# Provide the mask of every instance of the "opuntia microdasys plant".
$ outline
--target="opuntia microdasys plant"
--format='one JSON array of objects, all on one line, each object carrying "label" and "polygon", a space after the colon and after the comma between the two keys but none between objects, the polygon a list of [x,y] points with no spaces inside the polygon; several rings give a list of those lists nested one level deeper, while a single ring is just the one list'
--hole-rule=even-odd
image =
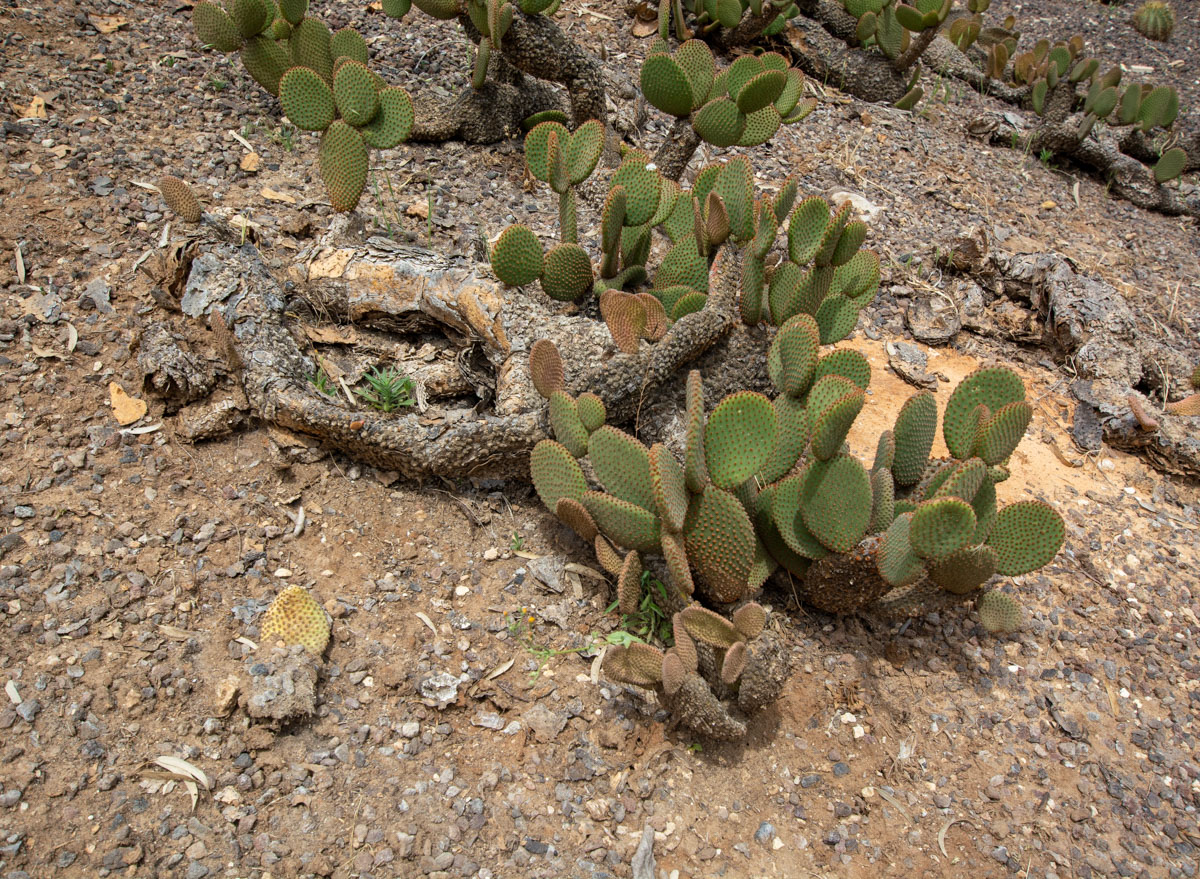
[{"label": "opuntia microdasys plant", "polygon": [[[675,647],[661,654],[640,648],[613,652],[605,670],[620,681],[659,689],[682,722],[707,735],[735,736],[748,705],[761,706],[763,693],[780,691],[764,682],[786,674],[786,660],[758,638],[762,627],[738,624],[738,613],[760,614],[752,600],[777,571],[805,602],[829,613],[878,612],[891,616],[911,615],[974,597],[996,576],[1017,576],[1043,567],[1058,553],[1066,534],[1062,517],[1041,500],[998,505],[996,486],[1009,477],[1008,462],[1033,415],[1020,378],[1006,366],[983,367],[963,380],[948,398],[941,429],[950,457],[930,459],[939,420],[932,392],[917,392],[899,410],[893,428],[880,435],[870,467],[848,452],[845,439],[865,402],[871,369],[864,355],[851,350],[820,353],[821,331],[813,316],[799,313],[784,322],[767,353],[767,369],[778,393],[773,399],[751,391],[732,392],[707,412],[698,371],[688,375],[682,461],[660,443],[650,447],[606,423],[603,405],[586,393],[574,398],[565,389],[562,360],[553,344],[539,341],[529,355],[533,383],[548,400],[553,439],[538,443],[531,456],[531,477],[542,502],[595,549],[599,562],[617,578],[620,607],[637,607],[645,555],[661,558],[682,615],[675,618]],[[1021,618],[1016,600],[1007,595],[983,600],[980,620],[992,631],[1010,631]],[[686,646],[699,638],[716,652],[697,666]],[[747,669],[755,669],[753,697],[741,698],[738,682]],[[719,634],[698,635],[700,620]],[[577,459],[586,457],[595,488]],[[683,679],[689,682],[686,699],[679,698]],[[715,611],[733,611],[727,620]]]}]

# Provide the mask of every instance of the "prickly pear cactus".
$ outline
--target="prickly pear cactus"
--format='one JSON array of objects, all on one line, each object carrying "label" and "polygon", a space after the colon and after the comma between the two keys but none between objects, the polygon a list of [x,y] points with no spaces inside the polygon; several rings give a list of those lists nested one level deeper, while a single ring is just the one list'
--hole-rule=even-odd
[{"label": "prickly pear cactus", "polygon": [[[198,3],[192,13],[198,40],[220,52],[240,51],[245,70],[267,91],[280,99],[284,113],[299,129],[322,133],[317,164],[335,211],[354,211],[367,182],[370,148],[390,149],[407,139],[415,120],[412,102],[405,90],[388,86],[368,66],[368,50],[364,38],[350,27],[333,33],[319,20],[307,15],[307,0],[287,0],[276,7],[272,0],[231,0],[224,9],[212,1]],[[388,14],[400,18],[408,9],[391,2]]]}]

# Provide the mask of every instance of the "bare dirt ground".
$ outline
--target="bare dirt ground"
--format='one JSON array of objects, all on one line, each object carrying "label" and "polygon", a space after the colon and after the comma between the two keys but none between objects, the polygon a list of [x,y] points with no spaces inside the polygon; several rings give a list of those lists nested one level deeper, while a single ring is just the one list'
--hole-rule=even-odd
[{"label": "bare dirt ground", "polygon": [[[143,328],[164,319],[136,262],[161,250],[176,222],[147,184],[170,172],[196,183],[216,210],[249,218],[268,262],[279,272],[331,216],[314,173],[315,143],[286,126],[273,102],[228,60],[200,51],[181,3],[0,4],[0,120],[3,124],[0,230],[0,634],[0,876],[630,877],[633,852],[650,826],[658,868],[670,876],[1194,876],[1200,859],[1197,755],[1200,491],[1117,451],[1085,454],[1071,444],[1070,366],[1034,344],[960,333],[948,347],[927,348],[930,372],[953,383],[990,357],[1014,363],[1026,377],[1037,412],[1001,498],[1045,497],[1065,514],[1068,544],[1052,565],[1013,584],[1029,612],[1018,636],[990,637],[967,607],[893,626],[808,612],[768,593],[797,660],[784,696],[740,746],[711,746],[670,730],[641,693],[594,678],[592,649],[613,626],[607,585],[554,564],[592,560],[520,481],[410,486],[337,455],[281,471],[261,428],[191,447],[142,384],[134,351]],[[977,226],[1011,252],[1058,252],[1126,294],[1147,330],[1197,359],[1200,236],[1193,221],[1148,214],[1114,199],[1088,174],[966,138],[964,122],[994,105],[964,87],[928,76],[927,99],[913,116],[824,91],[815,116],[753,155],[764,182],[801,172],[803,193],[857,192],[882,209],[868,241],[884,257],[885,286],[852,341],[874,364],[873,395],[850,441],[861,454],[912,389],[887,368],[887,345],[905,340],[907,301],[938,290],[934,248]],[[384,233],[469,254],[511,220],[550,224],[549,194],[523,191],[519,143],[403,147],[378,158],[376,193],[362,211]],[[288,583],[308,585],[335,617],[317,718],[274,732],[218,710],[219,685],[240,667],[267,601]],[[1029,37],[1083,34],[1103,58],[1154,67],[1192,108],[1200,97],[1195,3],[1179,0],[1176,40],[1152,46],[1124,23],[1131,7],[1042,1],[1012,7]],[[468,53],[457,30],[412,15],[402,26],[357,2],[317,4],[333,23],[360,26],[386,75],[432,101],[464,84]],[[630,75],[646,50],[617,3],[567,4],[563,27]],[[164,755],[189,761],[212,782],[196,796],[149,762]],[[150,404],[146,416],[125,430],[113,418],[111,382]],[[652,112],[644,135],[652,144],[667,128]]]}]

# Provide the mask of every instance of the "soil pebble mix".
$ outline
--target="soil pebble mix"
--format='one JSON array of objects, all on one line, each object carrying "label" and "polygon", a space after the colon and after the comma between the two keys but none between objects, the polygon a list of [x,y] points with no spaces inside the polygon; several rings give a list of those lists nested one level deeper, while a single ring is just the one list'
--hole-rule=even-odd
[{"label": "soil pebble mix", "polygon": [[[797,608],[784,589],[763,596],[780,620],[794,670],[780,701],[756,718],[744,743],[713,745],[675,729],[655,699],[597,673],[605,639],[617,626],[608,585],[565,563],[595,565],[593,557],[520,480],[415,485],[337,454],[279,466],[268,429],[253,426],[209,443],[185,443],[177,419],[142,382],[137,343],[163,317],[150,268],[186,230],[152,187],[163,173],[190,181],[211,210],[246,221],[269,267],[280,275],[332,218],[316,169],[316,136],[295,130],[235,58],[204,51],[193,35],[190,4],[108,0],[20,5],[0,2],[0,152],[0,680],[0,879],[55,877],[631,877],[889,876],[1194,877],[1200,862],[1196,712],[1200,709],[1200,489],[1111,448],[1083,453],[1071,442],[1073,366],[1040,344],[1043,318],[1030,302],[1012,302],[979,333],[969,325],[932,344],[917,338],[907,316],[954,282],[938,268],[937,253],[978,227],[1007,253],[1059,253],[1130,300],[1140,329],[1200,361],[1200,233],[1194,220],[1147,213],[1115,199],[1085,170],[985,144],[965,134],[968,121],[1000,104],[926,70],[926,98],[913,115],[820,88],[814,115],[748,155],[764,187],[798,173],[802,195],[851,193],[877,208],[867,245],[881,254],[885,283],[848,344],[867,354],[877,376],[861,420],[878,434],[915,383],[934,386],[940,399],[980,362],[1006,361],[1024,377],[1036,412],[1001,498],[1049,500],[1067,521],[1066,546],[1049,566],[1004,585],[1025,605],[1026,627],[1011,636],[988,635],[969,605],[895,625]],[[524,187],[521,143],[413,145],[377,154],[361,212],[372,233],[477,259],[508,222],[553,231],[557,199],[545,186]],[[1152,68],[1192,108],[1200,99],[1200,26],[1191,0],[1177,0],[1173,41],[1150,44],[1127,24],[1134,5],[1036,0],[992,9],[1016,14],[1027,38],[1080,33],[1102,59]],[[358,27],[381,74],[425,101],[445,101],[469,84],[469,53],[458,26],[412,12],[401,25],[364,1],[313,4],[333,27]],[[333,623],[309,718],[279,723],[248,718],[246,680],[298,695],[255,648],[270,600],[292,584],[309,589]],[[649,40],[634,38],[623,4],[567,1],[556,21],[582,45],[604,49],[615,103],[627,103]],[[128,424],[118,423],[113,387],[149,408]],[[667,134],[668,119],[651,110],[639,135],[652,148]],[[600,189],[581,198],[580,216],[596,217]],[[703,147],[690,172],[722,153]]]}]

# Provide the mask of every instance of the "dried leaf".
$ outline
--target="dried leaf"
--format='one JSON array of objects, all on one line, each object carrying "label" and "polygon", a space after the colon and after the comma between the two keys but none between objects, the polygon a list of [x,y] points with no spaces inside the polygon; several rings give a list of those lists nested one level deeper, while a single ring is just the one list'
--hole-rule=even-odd
[{"label": "dried leaf", "polygon": [[423,612],[416,612],[415,616],[425,624],[434,633],[435,637],[438,633],[437,629],[429,617]]},{"label": "dried leaf", "polygon": [[134,423],[146,415],[148,410],[148,404],[143,400],[129,396],[120,384],[111,381],[109,387],[111,404],[116,419],[120,425],[126,426]]},{"label": "dried leaf", "polygon": [[17,276],[19,283],[24,283],[26,279],[26,270],[20,245],[18,244],[15,248],[16,268]]},{"label": "dried leaf", "polygon": [[486,675],[486,680],[492,680],[508,671],[514,664],[514,659],[509,659],[508,661],[497,666]]},{"label": "dried leaf", "polygon": [[896,797],[879,787],[876,792],[885,800],[895,807],[906,820],[913,823],[911,818],[904,807]]},{"label": "dried leaf", "polygon": [[406,214],[423,219],[429,219],[429,207],[427,201],[418,201],[410,204],[406,209]]},{"label": "dried leaf", "polygon": [[32,352],[39,358],[55,358],[61,360],[67,360],[64,354],[36,345],[31,345]]},{"label": "dried leaf", "polygon": [[20,696],[15,681],[9,680],[5,686],[5,691],[13,704],[18,706],[23,701]]},{"label": "dried leaf", "polygon": [[254,173],[258,171],[261,165],[261,158],[257,152],[250,152],[243,156],[239,164],[242,171],[249,173]]},{"label": "dried leaf", "polygon": [[44,99],[39,96],[34,96],[28,105],[23,106],[14,102],[9,102],[16,116],[21,119],[47,119],[47,113]]},{"label": "dried leaf", "polygon": [[68,342],[67,347],[68,353],[72,353],[76,348],[79,336],[77,329],[72,323],[68,323]]}]

